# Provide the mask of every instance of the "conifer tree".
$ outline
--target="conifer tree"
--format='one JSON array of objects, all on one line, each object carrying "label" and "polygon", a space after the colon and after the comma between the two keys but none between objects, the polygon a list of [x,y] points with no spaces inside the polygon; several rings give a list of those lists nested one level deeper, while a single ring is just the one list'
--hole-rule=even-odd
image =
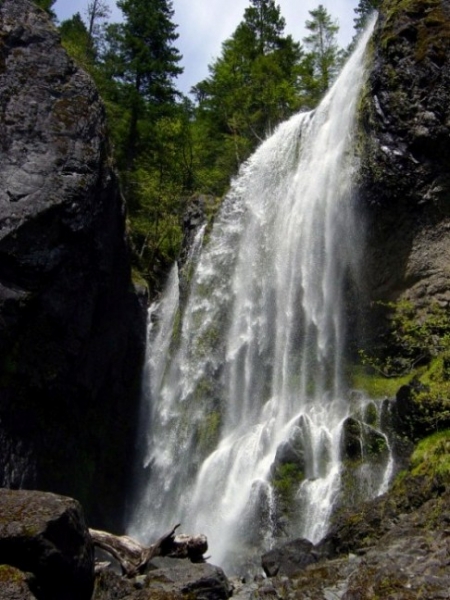
[{"label": "conifer tree", "polygon": [[199,103],[198,118],[208,122],[209,138],[216,141],[216,158],[224,175],[221,185],[225,183],[238,166],[278,123],[286,118],[299,108],[298,95],[299,66],[302,55],[302,47],[289,36],[284,35],[285,21],[275,0],[250,0],[250,6],[245,10],[243,20],[229,39],[223,43],[221,56],[209,67],[210,77],[196,85],[193,90]]},{"label": "conifer tree", "polygon": [[105,56],[105,62],[115,80],[119,82],[122,88],[122,101],[129,113],[128,135],[126,141],[126,168],[130,170],[136,157],[140,134],[138,123],[140,119],[154,120],[169,107],[174,104],[177,96],[174,80],[183,70],[178,64],[182,57],[174,45],[178,35],[172,19],[174,13],[171,0],[118,0],[117,4],[123,13],[124,23],[114,24],[108,27],[107,38],[109,48]]},{"label": "conifer tree", "polygon": [[306,28],[310,33],[303,40],[305,46],[309,51],[306,56],[304,63],[305,72],[309,75],[309,83],[306,79],[306,88],[309,92],[311,99],[313,105],[317,103],[326,92],[334,81],[342,62],[342,55],[337,42],[337,34],[339,30],[339,26],[332,18],[326,9],[322,4],[315,9],[308,12],[313,19],[306,21]]},{"label": "conifer tree", "polygon": [[104,36],[105,22],[109,16],[111,11],[109,6],[105,0],[91,0],[88,4],[86,12],[88,20],[88,28],[89,48],[92,58],[96,58]]}]

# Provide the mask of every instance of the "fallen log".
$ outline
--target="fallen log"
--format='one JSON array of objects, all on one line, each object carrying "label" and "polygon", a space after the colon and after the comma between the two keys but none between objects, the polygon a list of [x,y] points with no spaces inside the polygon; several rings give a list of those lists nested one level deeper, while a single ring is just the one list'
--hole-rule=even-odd
[{"label": "fallen log", "polygon": [[181,525],[177,524],[170,532],[165,534],[149,547],[144,546],[129,536],[117,536],[107,532],[89,529],[90,534],[94,545],[110,554],[119,562],[124,576],[131,577],[143,572],[153,557],[160,556],[167,556],[175,558],[187,558],[194,562],[204,562],[204,554],[208,548],[206,536],[202,535],[190,536],[185,534],[175,535],[175,531]]}]

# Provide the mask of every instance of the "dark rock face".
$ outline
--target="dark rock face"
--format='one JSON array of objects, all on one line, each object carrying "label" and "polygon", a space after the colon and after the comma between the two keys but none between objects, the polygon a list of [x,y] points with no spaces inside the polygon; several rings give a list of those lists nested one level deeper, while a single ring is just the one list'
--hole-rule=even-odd
[{"label": "dark rock face", "polygon": [[[18,598],[35,598],[49,600],[90,600],[94,583],[94,556],[93,547],[80,505],[72,499],[51,494],[31,491],[15,491],[1,489],[0,497],[0,565],[7,565],[16,569],[0,567],[0,577],[8,578],[8,586],[14,586]],[[33,578],[24,574],[31,573]]]},{"label": "dark rock face", "polygon": [[431,297],[445,307],[450,303],[450,238],[448,234],[450,223],[450,51],[450,5],[448,1],[426,0],[410,0],[399,5],[391,0],[386,0],[382,5],[373,40],[371,73],[362,106],[361,123],[362,167],[361,198],[368,221],[367,255],[365,264],[370,298],[388,300],[407,297],[420,307],[429,304]]},{"label": "dark rock face", "polygon": [[131,283],[129,253],[125,236],[124,208],[107,146],[104,109],[91,79],[74,65],[59,44],[59,37],[43,12],[26,0],[3,0],[0,9],[0,484],[7,487],[36,487],[70,495],[82,501],[91,519],[100,526],[119,527],[127,466],[133,444],[137,385],[145,334],[145,315]]}]

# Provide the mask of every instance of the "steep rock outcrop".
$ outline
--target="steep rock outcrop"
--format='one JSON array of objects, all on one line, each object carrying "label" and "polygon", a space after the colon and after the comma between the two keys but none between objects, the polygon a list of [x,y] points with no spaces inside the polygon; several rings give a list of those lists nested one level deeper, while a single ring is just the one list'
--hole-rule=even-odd
[{"label": "steep rock outcrop", "polygon": [[104,109],[92,80],[72,62],[60,45],[59,36],[45,13],[26,0],[4,0],[0,5],[0,485],[7,487],[36,487],[73,496],[83,502],[92,524],[116,529],[120,525],[127,471],[134,436],[137,384],[145,332],[145,315],[131,281],[129,254],[126,238],[124,207],[108,149]]},{"label": "steep rock outcrop", "polygon": [[382,4],[372,43],[372,69],[362,104],[361,121],[362,168],[361,183],[361,200],[367,213],[368,225],[366,264],[370,300],[395,300],[406,297],[420,307],[429,305],[431,297],[445,307],[450,303],[450,142],[450,2],[446,0],[409,0],[400,3],[385,0]]}]

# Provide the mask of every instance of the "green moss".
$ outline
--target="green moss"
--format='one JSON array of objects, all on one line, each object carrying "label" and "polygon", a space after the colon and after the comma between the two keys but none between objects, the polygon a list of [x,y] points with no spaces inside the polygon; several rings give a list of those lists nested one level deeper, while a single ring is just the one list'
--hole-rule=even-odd
[{"label": "green moss", "polygon": [[450,392],[449,367],[449,352],[447,351],[432,360],[427,369],[420,374],[415,380],[415,385],[412,397],[414,412],[413,416],[415,429],[418,433],[415,438],[423,437],[423,433],[428,434],[441,429],[447,429],[450,425]]},{"label": "green moss", "polygon": [[364,423],[369,424],[367,425],[375,426],[378,422],[378,410],[374,402],[370,402],[366,407],[364,411],[363,418]]},{"label": "green moss", "polygon": [[304,474],[301,468],[297,463],[287,462],[278,465],[272,477],[272,481],[271,482],[276,494],[278,500],[281,504],[284,510],[286,510],[292,502],[300,484],[304,479]]},{"label": "green moss", "polygon": [[217,345],[220,341],[222,336],[221,337],[220,325],[215,326],[211,325],[209,328],[204,331],[202,335],[197,338],[195,346],[195,356],[198,358],[202,358],[208,355]]},{"label": "green moss", "polygon": [[433,498],[437,503],[434,511],[430,512],[427,523],[427,527],[433,525],[433,519],[437,523],[443,514],[439,510],[441,496],[448,487],[450,479],[450,429],[430,435],[418,443],[411,457],[409,467],[398,473],[392,485],[389,498],[400,510],[410,510],[418,507]]},{"label": "green moss", "polygon": [[195,388],[194,394],[193,396],[194,402],[201,402],[205,400],[211,399],[213,392],[213,382],[209,379],[205,377],[200,379]]},{"label": "green moss", "polygon": [[198,444],[202,452],[209,453],[214,449],[218,442],[220,434],[221,422],[221,415],[219,411],[212,411],[205,415],[204,418],[200,424],[198,431]]},{"label": "green moss", "polygon": [[382,436],[378,434],[378,435],[367,436],[364,440],[364,449],[367,454],[370,458],[375,458],[380,456],[384,456],[387,452],[388,448],[386,439]]},{"label": "green moss", "polygon": [[131,272],[131,278],[132,282],[136,287],[140,287],[143,288],[148,291],[148,283],[144,275],[137,267],[133,266]]},{"label": "green moss", "polygon": [[411,475],[416,476],[426,475],[429,477],[437,477],[450,481],[450,429],[432,435],[419,442],[411,458]]},{"label": "green moss", "polygon": [[0,565],[0,584],[19,583],[24,581],[25,576],[22,572],[15,568],[11,566],[7,565]]},{"label": "green moss", "polygon": [[388,397],[389,398],[394,397],[400,387],[409,383],[413,375],[410,373],[401,377],[397,377],[387,378],[376,372],[372,368],[359,365],[355,365],[351,367],[350,380],[350,384],[352,388],[363,391],[371,398],[375,399]]}]

